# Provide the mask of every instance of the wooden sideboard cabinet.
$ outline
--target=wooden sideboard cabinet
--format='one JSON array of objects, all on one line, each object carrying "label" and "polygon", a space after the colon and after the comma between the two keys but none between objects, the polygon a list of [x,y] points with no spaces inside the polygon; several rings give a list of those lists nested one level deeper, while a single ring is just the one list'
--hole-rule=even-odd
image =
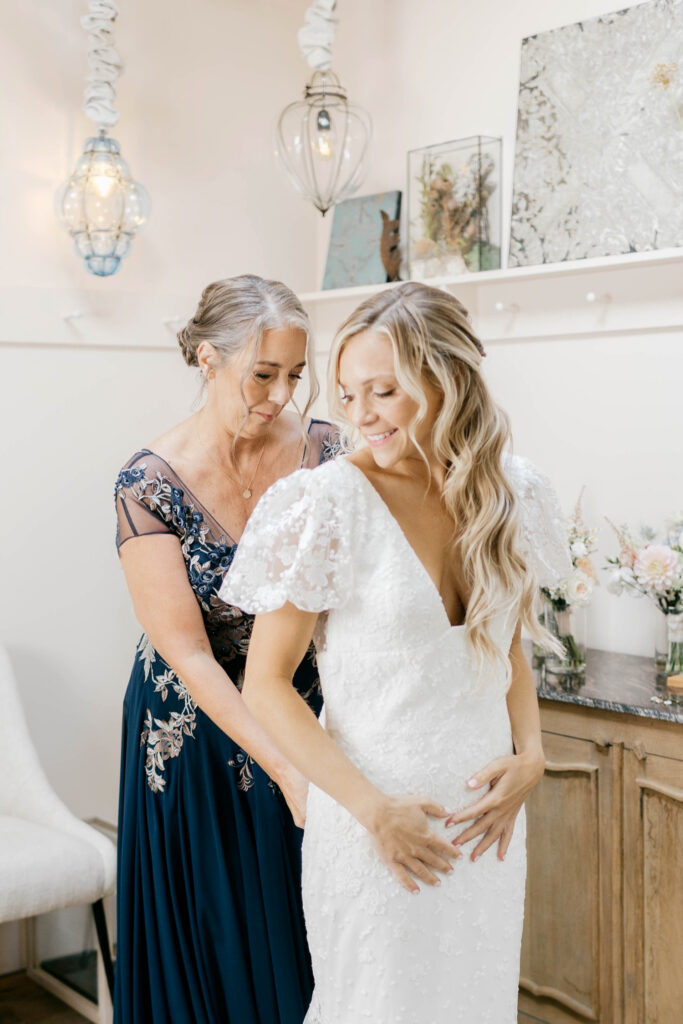
[{"label": "wooden sideboard cabinet", "polygon": [[[527,802],[528,867],[525,922],[522,949],[519,1010],[550,1024],[593,1021],[602,1024],[683,1024],[683,705],[652,704],[651,697],[666,696],[656,690],[654,676],[632,704],[634,678],[641,672],[650,680],[649,661],[624,656],[596,653],[603,675],[594,671],[591,688],[603,696],[590,696],[590,685],[576,695],[539,692],[547,773]],[[626,675],[624,700],[610,676],[627,662],[633,671]]]}]

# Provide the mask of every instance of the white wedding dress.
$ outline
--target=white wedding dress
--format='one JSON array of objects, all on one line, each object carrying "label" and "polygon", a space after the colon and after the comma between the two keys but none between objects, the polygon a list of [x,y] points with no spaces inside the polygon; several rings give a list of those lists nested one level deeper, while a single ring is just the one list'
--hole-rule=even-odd
[{"label": "white wedding dress", "polygon": [[[304,610],[321,612],[314,637],[325,708],[325,729],[369,779],[387,793],[425,795],[454,810],[481,797],[465,788],[466,779],[494,758],[513,752],[502,668],[484,682],[477,676],[462,626],[451,626],[437,589],[385,503],[363,472],[344,456],[313,470],[302,470],[277,482],[262,498],[249,521],[220,596],[250,613],[268,612],[289,601]],[[478,840],[464,846],[465,855],[437,888],[422,886],[418,896],[405,891],[377,856],[367,831],[342,807],[313,785],[309,794],[303,853],[304,907],[316,987],[306,1024],[515,1024],[525,884],[525,820],[520,812],[506,860],[499,862],[494,845],[474,864],[466,856]],[[528,561],[543,585],[554,585],[571,570],[560,512],[551,485],[529,461],[508,455],[504,470],[520,498],[523,544]],[[494,625],[498,642],[508,649],[516,622],[501,615]],[[466,826],[449,830],[433,818],[434,831],[452,838]]]}]

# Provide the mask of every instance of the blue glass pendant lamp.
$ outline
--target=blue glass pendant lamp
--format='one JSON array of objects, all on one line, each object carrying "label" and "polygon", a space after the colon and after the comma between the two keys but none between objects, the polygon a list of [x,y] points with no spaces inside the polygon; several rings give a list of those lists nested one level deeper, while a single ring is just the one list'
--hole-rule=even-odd
[{"label": "blue glass pendant lamp", "polygon": [[110,276],[118,270],[122,259],[129,251],[132,239],[146,221],[150,210],[150,199],[144,187],[132,178],[127,164],[121,155],[119,143],[108,135],[109,129],[118,122],[119,114],[113,106],[116,93],[114,84],[121,69],[120,59],[113,44],[112,29],[119,12],[113,0],[89,0],[89,13],[80,20],[89,37],[89,63],[92,71],[87,80],[83,110],[98,127],[100,133],[87,139],[70,178],[59,191],[57,199],[58,215],[74,240],[76,252],[84,261],[88,271],[98,276]]}]

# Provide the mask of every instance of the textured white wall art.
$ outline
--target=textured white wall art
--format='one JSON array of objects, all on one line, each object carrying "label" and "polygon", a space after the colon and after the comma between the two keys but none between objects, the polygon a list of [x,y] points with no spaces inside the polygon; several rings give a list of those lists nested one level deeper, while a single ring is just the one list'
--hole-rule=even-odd
[{"label": "textured white wall art", "polygon": [[526,38],[522,42],[509,265],[527,265],[683,246],[683,0],[652,0],[646,3]]}]

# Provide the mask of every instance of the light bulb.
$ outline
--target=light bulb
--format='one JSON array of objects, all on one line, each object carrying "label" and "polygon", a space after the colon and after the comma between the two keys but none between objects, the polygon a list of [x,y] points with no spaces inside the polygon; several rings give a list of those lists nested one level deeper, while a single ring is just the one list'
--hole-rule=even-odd
[{"label": "light bulb", "polygon": [[99,175],[91,177],[91,181],[101,198],[107,198],[110,194],[116,182],[116,179],[108,175]]},{"label": "light bulb", "polygon": [[323,108],[318,112],[316,120],[316,133],[313,147],[315,155],[323,160],[328,160],[332,158],[334,154],[332,142],[331,123],[329,112]]},{"label": "light bulb", "polygon": [[316,143],[316,154],[322,159],[331,159],[333,154],[332,148],[329,139],[329,135],[326,133],[320,133],[317,138]]}]

